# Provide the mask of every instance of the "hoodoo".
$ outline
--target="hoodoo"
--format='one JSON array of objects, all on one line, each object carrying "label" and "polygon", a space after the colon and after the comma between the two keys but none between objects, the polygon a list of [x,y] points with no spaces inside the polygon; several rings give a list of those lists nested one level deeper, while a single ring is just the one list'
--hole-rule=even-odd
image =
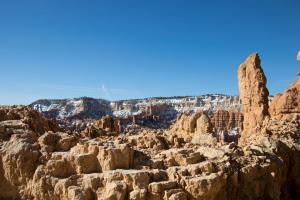
[{"label": "hoodoo", "polygon": [[256,53],[250,55],[244,63],[239,66],[238,73],[238,77],[240,94],[240,98],[242,102],[244,117],[243,127],[244,127],[241,139],[242,144],[245,139],[251,135],[259,132],[259,130],[263,124],[264,120],[269,116],[269,110],[268,112],[269,107],[268,102],[269,92],[266,86],[267,80],[261,65],[260,56]]}]

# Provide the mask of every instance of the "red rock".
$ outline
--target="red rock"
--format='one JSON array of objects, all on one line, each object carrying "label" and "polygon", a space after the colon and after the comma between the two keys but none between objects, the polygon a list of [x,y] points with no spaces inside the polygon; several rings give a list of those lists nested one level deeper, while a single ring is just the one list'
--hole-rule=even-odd
[{"label": "red rock", "polygon": [[242,129],[243,125],[243,114],[237,111],[231,111],[221,110],[216,111],[218,112],[213,113],[211,121],[214,128],[216,132],[223,131],[229,131],[233,129],[234,128],[238,128]]},{"label": "red rock", "polygon": [[282,94],[277,94],[272,101],[271,105],[270,106],[270,112],[272,116],[278,119],[284,119],[289,118],[300,119],[300,80],[299,80],[295,82]]},{"label": "red rock", "polygon": [[266,86],[267,80],[265,76],[264,72],[261,66],[261,62],[258,54],[256,53],[250,55],[244,63],[239,66],[238,73],[240,96],[241,102],[242,100],[244,118],[243,127],[243,131],[241,139],[241,143],[245,140],[250,136],[258,133],[263,124],[264,121],[269,115],[268,107],[269,108],[268,102],[269,92]]}]

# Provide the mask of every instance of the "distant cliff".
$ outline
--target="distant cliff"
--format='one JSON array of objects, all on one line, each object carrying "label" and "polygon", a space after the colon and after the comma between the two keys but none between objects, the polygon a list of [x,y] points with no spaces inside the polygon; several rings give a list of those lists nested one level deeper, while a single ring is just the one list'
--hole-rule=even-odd
[{"label": "distant cliff", "polygon": [[203,95],[201,96],[175,97],[158,97],[142,99],[111,101],[100,99],[96,99],[84,97],[80,98],[55,100],[49,99],[38,100],[29,105],[30,107],[42,113],[47,117],[59,120],[66,119],[97,119],[106,115],[110,115],[121,118],[125,118],[136,115],[144,114],[153,115],[162,115],[169,114],[176,118],[177,114],[194,112],[198,110],[211,111],[215,111],[220,109],[225,110],[232,110],[241,111],[241,105],[238,96],[214,95]]}]

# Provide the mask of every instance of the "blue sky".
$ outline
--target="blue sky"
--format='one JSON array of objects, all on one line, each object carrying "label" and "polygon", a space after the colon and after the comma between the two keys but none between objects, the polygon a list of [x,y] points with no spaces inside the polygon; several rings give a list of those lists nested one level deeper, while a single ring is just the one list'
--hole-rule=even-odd
[{"label": "blue sky", "polygon": [[263,67],[268,78],[268,84],[271,94],[283,91],[296,78],[296,72],[300,70],[300,63],[296,63],[296,55],[300,47],[300,0],[233,0],[229,1],[171,0],[111,0],[107,1],[57,0],[44,0],[8,1],[0,0],[0,104],[27,104],[39,98],[67,98],[85,96],[110,99],[123,99],[155,96],[196,95],[212,93],[238,94],[237,77],[237,68],[252,52],[260,52]]}]

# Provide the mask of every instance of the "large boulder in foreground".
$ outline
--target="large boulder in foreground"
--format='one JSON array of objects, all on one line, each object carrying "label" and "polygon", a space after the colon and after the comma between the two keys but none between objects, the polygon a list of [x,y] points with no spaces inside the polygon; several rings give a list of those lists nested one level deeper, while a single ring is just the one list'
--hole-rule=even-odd
[{"label": "large boulder in foreground", "polygon": [[240,98],[242,102],[243,108],[244,120],[243,124],[244,130],[241,138],[241,142],[242,142],[251,135],[257,133],[263,124],[264,120],[269,116],[268,106],[268,102],[269,92],[266,86],[267,81],[263,70],[261,66],[261,62],[258,54],[256,53],[250,55],[244,63],[239,66],[238,73],[238,77],[240,94]]}]

